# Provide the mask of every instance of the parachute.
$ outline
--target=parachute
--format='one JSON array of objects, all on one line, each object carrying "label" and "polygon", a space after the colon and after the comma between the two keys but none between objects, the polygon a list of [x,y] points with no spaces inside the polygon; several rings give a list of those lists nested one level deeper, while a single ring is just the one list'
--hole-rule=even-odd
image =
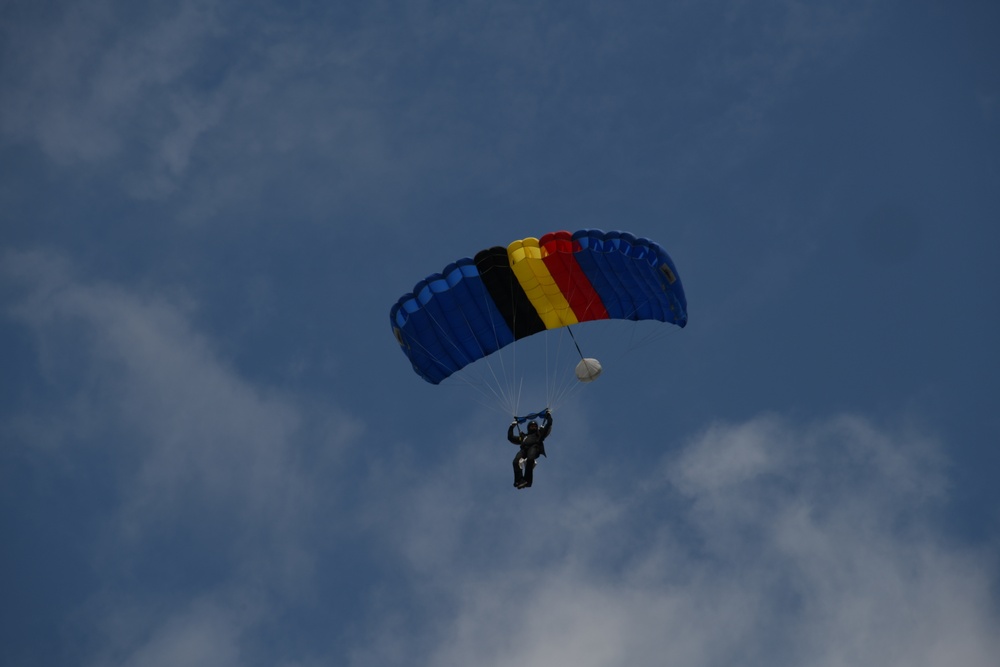
[{"label": "parachute", "polygon": [[[682,284],[673,261],[658,244],[629,232],[592,230],[558,231],[513,241],[507,247],[495,246],[458,260],[422,280],[393,305],[389,313],[393,334],[416,373],[428,382],[436,385],[465,367],[529,336],[566,328],[572,337],[572,325],[602,320],[652,320],[684,327],[687,321],[687,307]],[[601,371],[601,363],[581,355],[574,374],[582,382],[594,381]]]}]

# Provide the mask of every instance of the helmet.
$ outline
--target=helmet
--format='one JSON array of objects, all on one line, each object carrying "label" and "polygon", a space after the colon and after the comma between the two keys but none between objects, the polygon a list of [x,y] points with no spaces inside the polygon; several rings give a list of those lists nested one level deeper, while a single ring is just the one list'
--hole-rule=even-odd
[{"label": "helmet", "polygon": [[529,422],[528,427],[527,427],[529,431],[533,431],[538,429],[538,425],[536,421],[533,421]]}]

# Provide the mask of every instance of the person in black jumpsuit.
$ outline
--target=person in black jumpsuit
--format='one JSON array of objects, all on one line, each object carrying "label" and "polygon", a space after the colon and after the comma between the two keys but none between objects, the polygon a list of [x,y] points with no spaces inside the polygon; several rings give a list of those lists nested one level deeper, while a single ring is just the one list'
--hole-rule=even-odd
[{"label": "person in black jumpsuit", "polygon": [[[551,431],[552,419],[550,412],[546,410],[543,416],[543,425],[540,430],[536,421],[529,422],[527,433],[522,433],[519,428],[516,436],[514,431],[518,423],[515,419],[508,428],[508,440],[521,448],[513,460],[514,486],[519,489],[532,486],[533,470],[539,455],[545,456],[544,441]],[[523,475],[520,463],[521,459],[525,459]]]}]

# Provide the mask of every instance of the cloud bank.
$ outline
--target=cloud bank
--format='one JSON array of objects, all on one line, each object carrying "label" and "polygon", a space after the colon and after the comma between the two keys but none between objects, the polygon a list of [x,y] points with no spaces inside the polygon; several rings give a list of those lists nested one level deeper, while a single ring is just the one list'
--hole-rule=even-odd
[{"label": "cloud bank", "polygon": [[[362,426],[329,406],[254,383],[226,361],[219,343],[199,330],[192,303],[82,278],[56,256],[44,253],[11,253],[2,260],[3,275],[22,292],[6,315],[31,331],[46,392],[36,388],[27,409],[2,421],[4,439],[19,445],[5,453],[43,480],[84,478],[95,465],[105,469],[104,504],[84,516],[92,585],[56,623],[88,638],[66,648],[90,665],[255,664],[450,665],[837,665],[860,664],[987,667],[1000,652],[996,552],[978,552],[950,540],[939,521],[949,497],[944,447],[913,427],[887,428],[849,414],[805,425],[775,415],[713,426],[654,462],[607,456],[607,445],[588,435],[585,418],[557,423],[552,459],[542,462],[536,488],[518,494],[508,487],[508,451],[496,454],[495,435],[470,422],[440,436],[459,444],[447,461],[405,442],[379,444],[380,456],[350,457]],[[588,478],[584,467],[599,461],[600,478]]]},{"label": "cloud bank", "polygon": [[[308,599],[318,556],[332,547],[330,531],[316,529],[341,518],[340,491],[326,487],[331,468],[360,431],[360,423],[328,404],[251,383],[227,359],[222,345],[197,329],[196,304],[182,298],[82,278],[59,256],[43,251],[4,254],[0,272],[18,294],[4,315],[31,331],[39,378],[25,387],[18,411],[6,413],[0,423],[8,469],[30,473],[21,478],[4,475],[9,488],[20,488],[19,510],[52,520],[76,513],[79,524],[68,534],[53,534],[54,543],[70,547],[62,558],[84,558],[71,566],[87,572],[90,588],[64,618],[45,621],[63,625],[64,636],[84,635],[60,647],[69,656],[92,650],[95,664],[243,664],[241,655],[269,606]],[[79,487],[78,507],[55,507],[55,517],[35,507],[68,501]],[[61,521],[36,526],[40,533],[58,532]],[[50,575],[26,585],[47,588]]]},{"label": "cloud bank", "polygon": [[[744,423],[716,425],[665,459],[656,472],[637,473],[630,488],[600,489],[559,488],[535,507],[507,498],[459,517],[440,492],[415,491],[424,504],[406,515],[391,533],[409,535],[402,553],[425,584],[426,607],[439,610],[431,619],[409,619],[420,632],[401,635],[398,617],[377,636],[379,649],[361,652],[353,664],[504,665],[849,665],[991,665],[1000,648],[995,592],[997,577],[995,554],[976,553],[948,542],[936,520],[948,495],[940,445],[915,431],[894,432],[848,415],[805,426],[770,415]],[[425,545],[409,551],[414,542],[440,532],[442,522],[456,528],[465,541],[449,540],[430,558]],[[484,540],[490,544],[487,555],[467,548]]]}]

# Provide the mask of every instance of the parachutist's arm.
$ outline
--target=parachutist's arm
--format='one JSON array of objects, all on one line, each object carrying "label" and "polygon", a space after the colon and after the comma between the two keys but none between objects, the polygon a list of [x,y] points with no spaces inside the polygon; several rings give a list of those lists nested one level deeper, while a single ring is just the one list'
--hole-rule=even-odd
[{"label": "parachutist's arm", "polygon": [[521,439],[520,432],[516,437],[514,434],[514,430],[517,426],[517,422],[516,420],[511,423],[509,427],[507,436],[509,441],[514,444],[519,445],[521,444]]},{"label": "parachutist's arm", "polygon": [[543,416],[543,425],[540,434],[543,439],[548,436],[551,430],[553,421],[550,411],[547,408]]}]

